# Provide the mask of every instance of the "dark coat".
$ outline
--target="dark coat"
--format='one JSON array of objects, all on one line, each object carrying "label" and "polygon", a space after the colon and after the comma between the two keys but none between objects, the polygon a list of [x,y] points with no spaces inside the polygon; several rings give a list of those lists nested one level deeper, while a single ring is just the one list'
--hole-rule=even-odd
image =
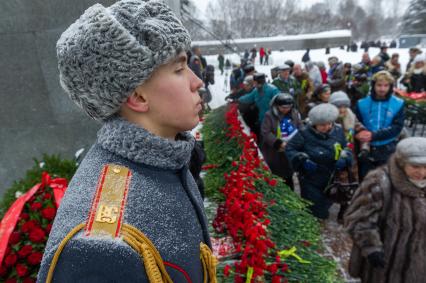
[{"label": "dark coat", "polygon": [[[124,214],[123,222],[135,227],[150,239],[159,252],[163,260],[167,262],[166,269],[174,282],[187,282],[187,276],[194,282],[203,282],[203,269],[200,259],[200,242],[210,245],[207,221],[204,212],[202,199],[192,176],[187,167],[194,141],[189,134],[185,134],[182,141],[170,141],[155,136],[133,124],[119,118],[116,118],[105,123],[99,132],[97,141],[87,154],[70,183],[56,216],[45,251],[38,276],[38,282],[45,282],[50,264],[59,244],[70,230],[87,220],[100,175],[105,164],[113,163],[127,167],[132,172]],[[148,282],[141,256],[120,238],[85,236],[83,231],[74,236],[66,245],[60,256],[54,272],[53,282]]]},{"label": "dark coat", "polygon": [[[309,208],[314,216],[323,219],[328,218],[330,205],[332,205],[332,201],[325,195],[324,191],[331,182],[332,175],[335,170],[335,144],[339,143],[343,148],[346,147],[346,140],[342,128],[336,124],[328,134],[322,134],[317,131],[309,125],[298,132],[290,141],[286,146],[285,153],[295,171],[299,171],[299,178],[301,189],[301,196],[313,203]],[[303,164],[307,157],[317,164],[317,169],[313,172],[308,172],[304,170]]]},{"label": "dark coat", "polygon": [[[300,173],[300,177],[306,182],[311,183],[322,190],[326,187],[332,173],[335,169],[335,143],[339,143],[344,149],[346,146],[346,140],[342,129],[339,125],[335,125],[329,133],[323,134],[316,131],[312,126],[308,125],[297,133],[290,141],[287,145],[285,152],[294,169]],[[307,154],[312,161],[318,164],[318,168],[314,173],[309,173],[303,170],[303,164],[304,158],[302,153]]]},{"label": "dark coat", "polygon": [[[395,158],[391,157],[386,165],[369,173],[353,197],[352,202],[345,215],[345,225],[354,242],[350,260],[349,271],[352,276],[361,278],[363,283],[385,283],[389,282],[402,283],[424,283],[426,276],[426,195],[425,191],[414,186],[407,178],[404,172],[397,164]],[[384,252],[385,268],[381,269],[374,269],[365,258],[373,252]]]},{"label": "dark coat", "polygon": [[[278,151],[283,141],[277,137],[277,129],[281,120],[284,116],[278,116],[277,109],[268,111],[265,115],[261,128],[262,141],[261,150],[265,160],[268,165],[273,173],[283,178],[291,178],[293,171],[284,153]],[[294,109],[286,116],[291,117],[293,125],[298,129],[300,129],[302,125],[300,114]]]},{"label": "dark coat", "polygon": [[330,70],[328,76],[327,81],[331,88],[331,92],[334,92],[340,90],[345,90],[346,85],[343,64],[340,62],[333,66]]}]

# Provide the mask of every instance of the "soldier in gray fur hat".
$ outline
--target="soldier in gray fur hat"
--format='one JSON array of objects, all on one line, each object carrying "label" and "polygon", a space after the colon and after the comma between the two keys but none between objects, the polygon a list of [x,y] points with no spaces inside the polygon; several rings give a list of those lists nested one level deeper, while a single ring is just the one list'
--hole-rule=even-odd
[{"label": "soldier in gray fur hat", "polygon": [[57,44],[57,51],[61,84],[74,102],[93,118],[103,122],[96,141],[85,157],[73,178],[58,210],[45,251],[38,276],[38,282],[161,282],[215,282],[215,260],[212,254],[207,222],[200,193],[188,169],[188,165],[195,140],[187,131],[193,128],[199,121],[198,113],[201,108],[201,101],[197,91],[203,84],[188,67],[186,53],[190,46],[190,36],[179,20],[164,3],[148,0],[122,0],[108,7],[97,4],[87,9],[82,16],[63,33]]},{"label": "soldier in gray fur hat", "polygon": [[368,173],[361,185],[356,192],[345,215],[345,225],[354,242],[349,265],[349,271],[352,276],[361,278],[363,283],[388,282],[424,282],[426,277],[426,187],[426,137],[414,137],[402,140],[397,144],[395,153],[391,156],[386,164]]}]

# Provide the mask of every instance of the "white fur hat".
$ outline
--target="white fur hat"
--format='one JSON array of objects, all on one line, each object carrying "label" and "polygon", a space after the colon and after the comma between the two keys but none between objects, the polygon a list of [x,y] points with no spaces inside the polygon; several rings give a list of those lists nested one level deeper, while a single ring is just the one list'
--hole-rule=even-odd
[{"label": "white fur hat", "polygon": [[331,104],[327,103],[323,103],[316,106],[311,109],[308,114],[308,117],[312,125],[316,125],[321,124],[335,122],[338,117],[339,113],[337,107]]},{"label": "white fur hat", "polygon": [[426,165],[426,137],[411,137],[401,140],[397,145],[395,155],[399,162],[405,163],[422,165]]}]

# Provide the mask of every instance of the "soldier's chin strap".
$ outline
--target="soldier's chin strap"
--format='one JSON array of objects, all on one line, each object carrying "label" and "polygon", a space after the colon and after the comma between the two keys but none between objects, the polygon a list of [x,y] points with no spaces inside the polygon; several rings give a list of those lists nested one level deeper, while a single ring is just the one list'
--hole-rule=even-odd
[{"label": "soldier's chin strap", "polygon": [[[160,254],[152,243],[144,234],[134,227],[128,224],[123,224],[121,231],[123,240],[133,248],[140,256],[143,260],[146,272],[150,283],[174,283],[167,272]],[[204,283],[217,283],[216,274],[216,268],[217,260],[213,255],[209,247],[202,242],[200,245],[200,255],[204,273]],[[51,283],[53,278],[54,270],[59,259],[59,257],[67,242],[85,227],[85,223],[82,223],[69,232],[64,239],[63,239],[55,253],[48,272],[46,283]]]}]

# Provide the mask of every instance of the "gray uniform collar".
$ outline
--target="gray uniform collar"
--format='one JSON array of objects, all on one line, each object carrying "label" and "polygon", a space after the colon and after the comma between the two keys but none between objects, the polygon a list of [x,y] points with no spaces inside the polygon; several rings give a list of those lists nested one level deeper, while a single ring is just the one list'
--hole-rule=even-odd
[{"label": "gray uniform collar", "polygon": [[137,163],[142,163],[148,165],[165,169],[179,169],[188,164],[190,159],[192,150],[194,146],[195,140],[189,132],[180,133],[178,139],[174,141],[156,136],[144,129],[120,117],[113,117],[104,123],[102,127],[99,131],[97,141],[100,146],[106,150]]}]

